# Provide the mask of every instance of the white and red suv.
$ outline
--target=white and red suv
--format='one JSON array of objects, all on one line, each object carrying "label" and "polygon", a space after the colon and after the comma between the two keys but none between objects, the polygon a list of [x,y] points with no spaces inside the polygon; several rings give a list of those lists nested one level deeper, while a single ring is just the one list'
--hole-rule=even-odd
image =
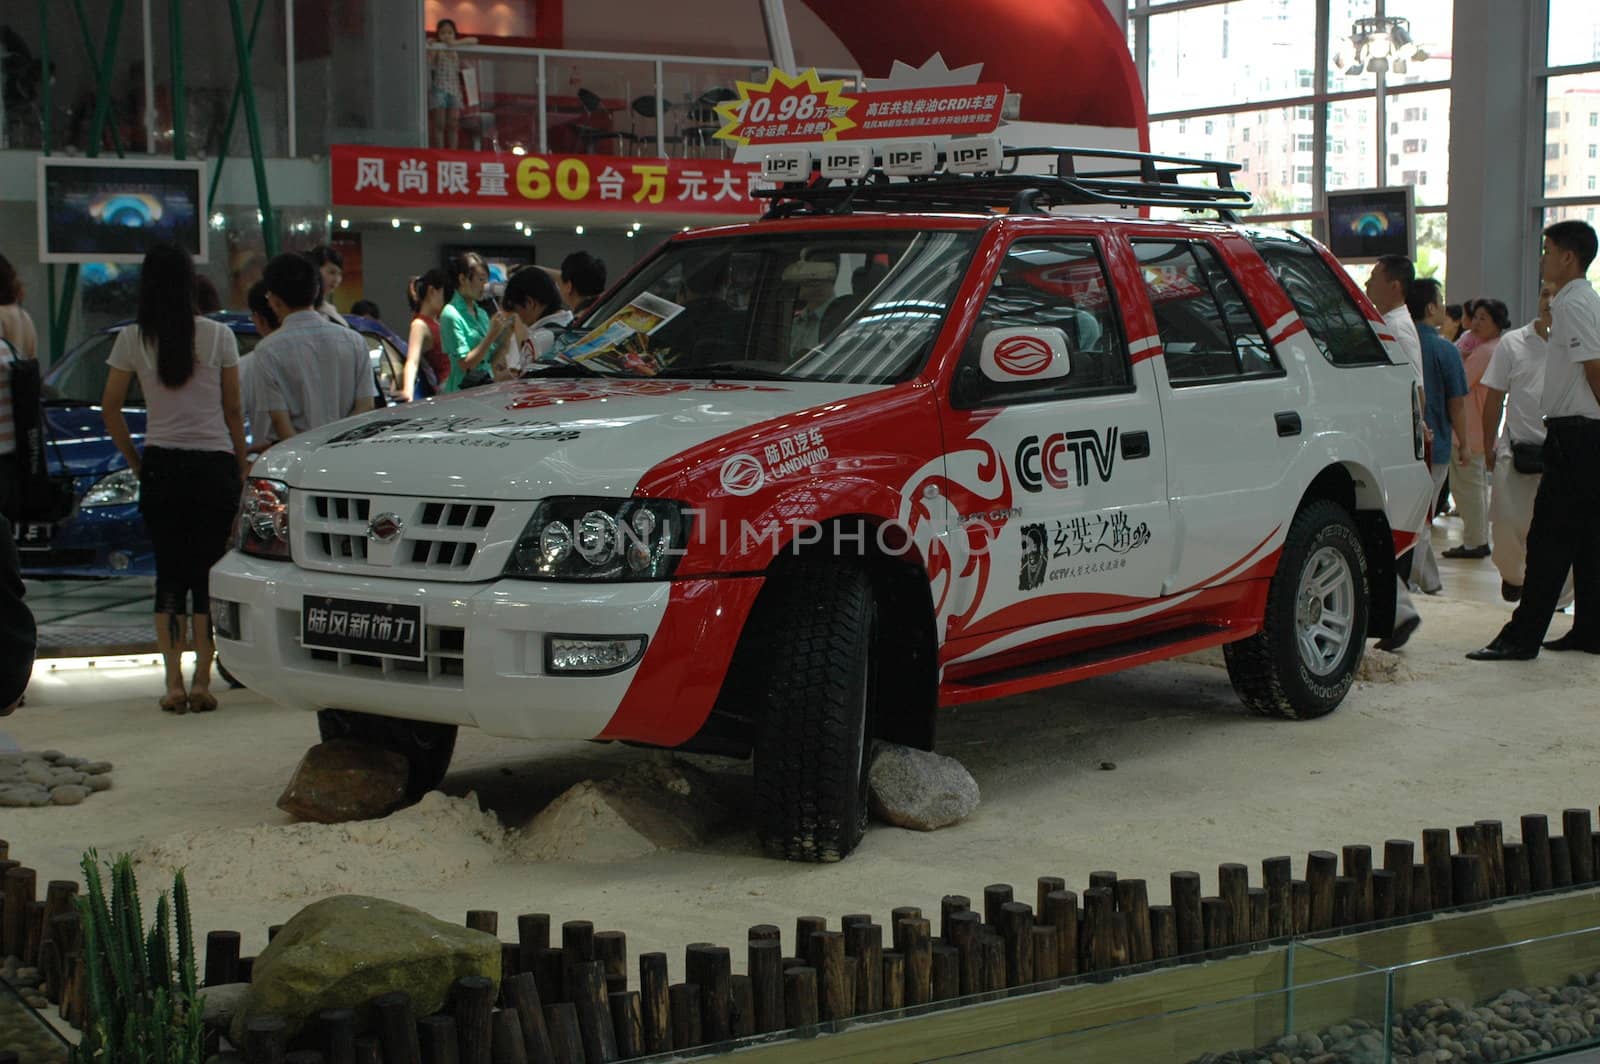
[{"label": "white and red suv", "polygon": [[[1393,627],[1396,557],[1412,547],[1428,500],[1416,377],[1375,312],[1328,252],[1297,234],[1232,225],[1228,165],[1129,154],[1127,171],[1075,177],[1000,174],[782,187],[766,220],[679,235],[634,269],[586,318],[559,359],[520,381],[380,411],[299,436],[265,454],[248,482],[237,544],[211,578],[219,647],[230,671],[277,702],[320,711],[324,738],[353,733],[407,753],[417,794],[443,778],[459,724],[515,738],[591,738],[754,755],[758,825],[769,853],[804,860],[838,860],[856,847],[866,824],[865,759],[874,736],[931,748],[938,707],[1024,692],[1223,644],[1234,689],[1255,713],[1303,719],[1331,712],[1347,693],[1368,639]],[[1213,208],[1224,220],[1175,222],[1053,213],[1050,207],[1097,202]],[[1177,175],[1214,172],[1220,190],[1177,185]]]}]

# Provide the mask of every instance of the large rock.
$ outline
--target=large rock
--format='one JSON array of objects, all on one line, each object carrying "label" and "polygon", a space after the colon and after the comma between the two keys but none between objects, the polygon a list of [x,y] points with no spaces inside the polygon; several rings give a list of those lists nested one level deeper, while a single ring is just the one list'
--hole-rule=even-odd
[{"label": "large rock", "polygon": [[501,952],[497,937],[443,921],[408,906],[372,897],[342,895],[314,903],[293,917],[255,960],[248,994],[233,1015],[230,1038],[242,1046],[246,1027],[252,1016],[279,1015],[289,1021],[291,1037],[314,1014],[329,1008],[361,1008],[383,994],[399,990],[409,994],[417,1017],[435,1013],[443,1007],[452,984],[461,977],[481,975],[499,981]]},{"label": "large rock", "polygon": [[894,744],[879,743],[869,773],[871,808],[875,816],[892,825],[926,831],[930,831],[959,822],[976,810],[980,797],[977,782],[959,762],[951,758]]},{"label": "large rock", "polygon": [[400,808],[404,801],[409,764],[403,754],[348,739],[326,741],[311,748],[301,760],[290,783],[277,802],[278,807],[299,819],[325,823],[338,823],[382,817]]}]

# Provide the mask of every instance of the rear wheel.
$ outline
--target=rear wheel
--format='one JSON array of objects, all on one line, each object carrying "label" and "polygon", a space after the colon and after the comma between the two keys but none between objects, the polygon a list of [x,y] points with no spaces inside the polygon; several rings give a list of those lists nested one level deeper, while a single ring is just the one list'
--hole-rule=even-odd
[{"label": "rear wheel", "polygon": [[876,696],[875,652],[876,612],[869,578],[861,569],[830,559],[801,559],[766,588],[750,618],[750,638],[742,641],[741,654],[757,655],[765,678],[755,694],[755,786],[759,834],[768,855],[799,861],[838,862],[855,849],[864,834],[868,817],[867,776],[872,710]]},{"label": "rear wheel", "polygon": [[1369,610],[1367,560],[1357,529],[1347,512],[1335,503],[1317,499],[1303,508],[1291,523],[1276,575],[1271,580],[1263,629],[1253,637],[1227,645],[1223,650],[1233,688],[1247,707],[1257,714],[1307,720],[1327,714],[1339,705],[1354,680],[1364,650]]},{"label": "rear wheel", "polygon": [[410,765],[405,793],[407,803],[413,803],[438,786],[448,770],[457,735],[457,726],[430,722],[403,720],[347,710],[325,709],[317,712],[321,740],[352,739],[402,754]]}]

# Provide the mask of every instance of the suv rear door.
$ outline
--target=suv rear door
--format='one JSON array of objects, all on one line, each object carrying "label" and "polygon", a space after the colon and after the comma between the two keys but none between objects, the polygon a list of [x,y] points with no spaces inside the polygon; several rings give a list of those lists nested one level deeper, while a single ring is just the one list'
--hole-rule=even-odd
[{"label": "suv rear door", "polygon": [[[1158,595],[1174,550],[1167,511],[1166,455],[1156,381],[1146,356],[1129,350],[1121,314],[1122,298],[1110,282],[1103,233],[1084,227],[1081,235],[1020,235],[1007,246],[959,360],[942,412],[948,474],[958,484],[976,477],[1005,484],[996,508],[977,513],[952,513],[952,539],[987,547],[988,556],[977,560],[984,577],[970,610],[952,624],[951,639],[974,635],[987,652],[1062,633],[1077,626],[1053,621],[1140,603]],[[1059,328],[1068,340],[1070,370],[1058,379],[992,380],[979,369],[984,340],[994,329]],[[989,643],[996,633],[1019,631],[1002,646]],[[1138,280],[1124,265],[1120,288]]]}]

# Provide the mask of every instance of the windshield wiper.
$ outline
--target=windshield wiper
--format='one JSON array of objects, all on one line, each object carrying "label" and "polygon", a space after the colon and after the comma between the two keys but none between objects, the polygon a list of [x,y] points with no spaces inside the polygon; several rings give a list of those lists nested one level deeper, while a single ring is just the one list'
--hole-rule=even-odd
[{"label": "windshield wiper", "polygon": [[669,367],[657,376],[664,378],[691,379],[744,379],[755,380],[788,381],[792,379],[783,373],[760,368],[748,363],[723,362],[709,364],[701,366]]}]

